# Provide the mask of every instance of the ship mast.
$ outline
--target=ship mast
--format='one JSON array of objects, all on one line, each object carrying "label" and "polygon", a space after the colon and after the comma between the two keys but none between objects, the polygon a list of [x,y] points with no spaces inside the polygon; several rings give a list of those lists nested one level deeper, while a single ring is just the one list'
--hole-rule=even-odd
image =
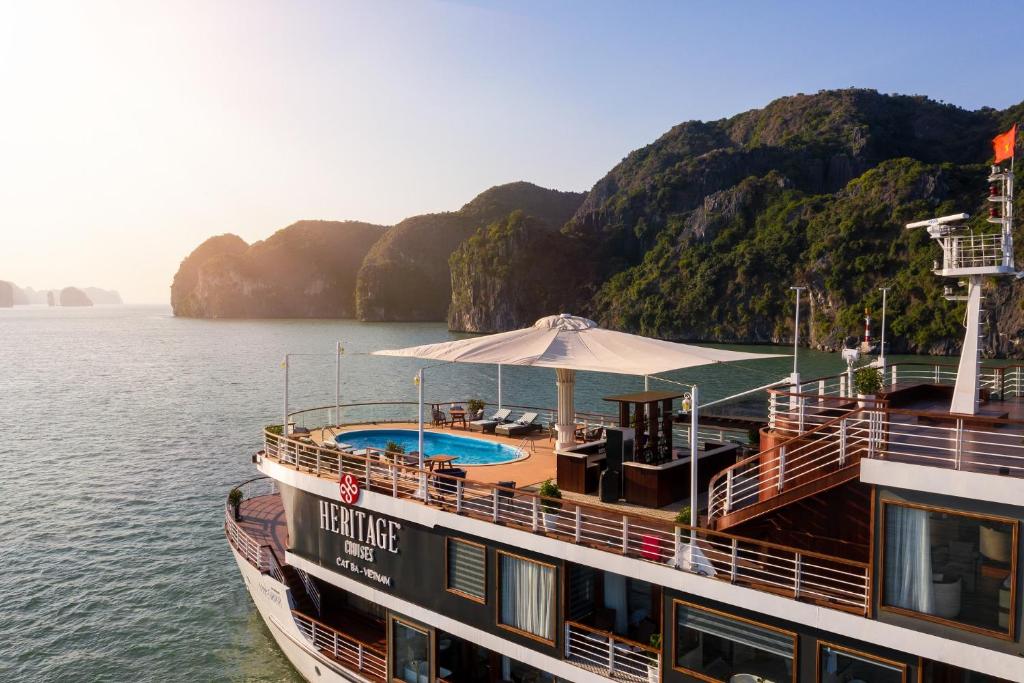
[{"label": "ship mast", "polygon": [[941,277],[966,278],[967,296],[953,296],[948,286],[946,300],[964,300],[968,303],[965,319],[965,333],[950,410],[951,413],[974,415],[978,412],[979,400],[980,342],[982,325],[981,292],[983,276],[1015,276],[1012,236],[1013,216],[1013,175],[1011,162],[1011,170],[1005,170],[998,165],[992,165],[988,181],[990,185],[988,199],[990,206],[987,222],[1001,226],[999,233],[977,234],[963,223],[970,217],[965,213],[929,219],[907,224],[907,229],[926,228],[931,238],[939,242],[943,254],[941,268],[937,260],[934,272]]}]

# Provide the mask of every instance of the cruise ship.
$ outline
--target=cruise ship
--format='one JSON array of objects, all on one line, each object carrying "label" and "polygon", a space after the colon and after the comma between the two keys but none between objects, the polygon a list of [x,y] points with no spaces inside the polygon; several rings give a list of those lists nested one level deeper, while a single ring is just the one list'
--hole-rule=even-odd
[{"label": "cruise ship", "polygon": [[876,359],[859,359],[851,348],[846,371],[823,377],[791,376],[766,389],[768,413],[760,424],[719,416],[699,399],[698,387],[657,383],[658,388],[607,397],[606,411],[575,411],[572,394],[576,371],[596,370],[643,375],[652,369],[734,361],[740,356],[601,330],[589,321],[565,315],[548,317],[525,330],[383,353],[457,362],[534,365],[556,369],[556,407],[509,406],[499,396],[434,396],[420,370],[419,400],[319,407],[285,410],[280,424],[265,428],[252,479],[228,491],[224,515],[226,537],[251,598],[275,640],[302,677],[310,681],[399,681],[403,683],[657,681],[879,683],[1022,681],[1020,527],[1024,514],[1024,368],[980,362],[983,290],[1013,277],[1012,174],[996,165],[991,169],[989,232],[960,213],[908,225],[926,231],[942,248],[935,275],[951,279],[950,298],[966,301],[966,331],[960,363],[887,363],[884,336]]}]

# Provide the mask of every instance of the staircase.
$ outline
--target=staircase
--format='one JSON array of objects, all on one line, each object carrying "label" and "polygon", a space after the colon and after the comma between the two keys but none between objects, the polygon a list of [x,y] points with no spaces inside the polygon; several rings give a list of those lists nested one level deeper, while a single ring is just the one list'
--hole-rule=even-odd
[{"label": "staircase", "polygon": [[[307,615],[320,616],[319,593],[309,577],[303,578],[299,570],[287,564],[281,566],[281,571],[292,597],[294,604],[293,609]],[[316,594],[314,599],[306,585],[311,585]]]},{"label": "staircase", "polygon": [[755,455],[743,460],[715,475],[709,484],[708,517],[711,528],[722,531],[841,485],[858,478],[860,459],[877,451],[885,443],[879,413],[853,408],[791,438],[774,437],[779,441]]}]

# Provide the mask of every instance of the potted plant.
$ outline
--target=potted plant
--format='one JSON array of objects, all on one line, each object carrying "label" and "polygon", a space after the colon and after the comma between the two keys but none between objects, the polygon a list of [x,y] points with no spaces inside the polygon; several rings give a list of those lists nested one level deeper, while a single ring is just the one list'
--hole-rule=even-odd
[{"label": "potted plant", "polygon": [[872,366],[864,366],[857,370],[854,375],[854,388],[858,396],[858,403],[859,407],[866,407],[868,398],[875,399],[877,394],[882,388],[882,375],[879,369]]},{"label": "potted plant", "polygon": [[235,521],[241,521],[240,512],[240,505],[243,499],[243,492],[238,488],[233,488],[229,493],[228,502],[232,509]]},{"label": "potted plant", "polygon": [[662,637],[660,633],[655,633],[650,636],[649,642],[650,646],[658,651],[659,655],[652,655],[651,659],[648,665],[648,683],[658,683],[659,679],[659,662],[662,643]]},{"label": "potted plant", "polygon": [[482,419],[483,415],[482,414],[486,404],[483,400],[474,398],[469,400],[467,403],[468,410],[473,419]]},{"label": "potted plant", "polygon": [[562,495],[558,485],[550,479],[542,483],[537,493],[541,496],[541,504],[544,528],[548,530],[555,530],[558,514],[562,507],[561,499]]},{"label": "potted plant", "polygon": [[282,425],[266,425],[265,430],[271,434],[279,436],[282,435]]},{"label": "potted plant", "polygon": [[679,524],[683,524],[688,526],[691,525],[691,509],[689,505],[681,507],[675,518],[675,522]]}]

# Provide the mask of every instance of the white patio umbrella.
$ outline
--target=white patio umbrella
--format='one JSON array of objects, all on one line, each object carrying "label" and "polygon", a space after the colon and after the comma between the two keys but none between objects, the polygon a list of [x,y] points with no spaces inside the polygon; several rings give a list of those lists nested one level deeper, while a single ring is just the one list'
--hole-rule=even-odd
[{"label": "white patio umbrella", "polygon": [[[718,363],[779,357],[779,355],[738,352],[670,342],[600,328],[591,320],[566,314],[543,317],[531,327],[484,336],[399,349],[374,351],[375,355],[406,357],[449,362],[545,367],[555,369],[558,395],[557,444],[559,449],[572,443],[575,427],[573,398],[575,374],[578,370],[643,376],[685,368]],[[694,420],[691,437],[691,472],[696,483],[696,394],[692,398]],[[420,406],[420,430],[422,435],[422,400]],[[420,445],[421,459],[423,450],[421,435]]]}]

